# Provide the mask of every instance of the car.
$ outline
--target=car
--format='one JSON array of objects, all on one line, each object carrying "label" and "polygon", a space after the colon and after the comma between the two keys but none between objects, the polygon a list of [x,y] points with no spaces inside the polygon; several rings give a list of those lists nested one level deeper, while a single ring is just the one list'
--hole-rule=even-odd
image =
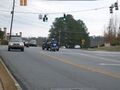
[{"label": "car", "polygon": [[12,49],[21,49],[21,51],[24,51],[24,44],[22,40],[22,37],[20,36],[11,36],[8,44],[8,51],[10,51]]},{"label": "car", "polygon": [[50,48],[51,51],[59,51],[59,46],[57,41],[56,40],[52,40],[54,41],[51,41]]},{"label": "car", "polygon": [[29,45],[30,46],[38,47],[37,46],[37,41],[35,40],[30,40]]},{"label": "car", "polygon": [[42,50],[45,50],[47,47],[47,42],[44,41],[42,44]]},{"label": "car", "polygon": [[80,45],[75,45],[74,48],[76,49],[80,49],[81,48]]},{"label": "car", "polygon": [[43,42],[42,46],[42,50],[46,50],[45,49],[47,50],[54,51],[59,51],[59,46],[57,41],[53,39],[54,40],[48,40]]},{"label": "car", "polygon": [[24,46],[29,47],[29,43],[26,41],[25,43],[24,41]]}]

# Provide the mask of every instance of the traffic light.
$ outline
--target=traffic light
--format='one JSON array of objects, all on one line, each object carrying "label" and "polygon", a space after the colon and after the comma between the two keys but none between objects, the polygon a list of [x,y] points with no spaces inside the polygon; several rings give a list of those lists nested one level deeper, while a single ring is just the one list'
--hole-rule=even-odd
[{"label": "traffic light", "polygon": [[27,0],[20,0],[20,6],[27,6]]},{"label": "traffic light", "polygon": [[118,7],[118,2],[115,2],[114,7],[115,5],[115,10],[116,10],[120,9]]},{"label": "traffic light", "polygon": [[43,19],[43,23],[44,22],[48,21],[48,19],[47,15],[44,15]]},{"label": "traffic light", "polygon": [[27,6],[27,0],[24,0],[24,6]]},{"label": "traffic light", "polygon": [[44,15],[43,20],[44,23],[46,20],[45,16],[46,18],[46,15]]},{"label": "traffic light", "polygon": [[113,7],[112,6],[108,7],[110,8],[110,13],[113,13]]},{"label": "traffic light", "polygon": [[64,21],[66,18],[66,14],[63,15]]},{"label": "traffic light", "polygon": [[66,16],[66,14],[64,14],[64,19]]}]

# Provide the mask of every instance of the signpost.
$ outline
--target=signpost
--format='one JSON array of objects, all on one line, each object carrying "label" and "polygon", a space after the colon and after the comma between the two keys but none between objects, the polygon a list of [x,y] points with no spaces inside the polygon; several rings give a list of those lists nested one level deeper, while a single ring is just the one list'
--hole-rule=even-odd
[{"label": "signpost", "polygon": [[82,48],[84,48],[85,43],[85,39],[82,39],[81,42]]}]

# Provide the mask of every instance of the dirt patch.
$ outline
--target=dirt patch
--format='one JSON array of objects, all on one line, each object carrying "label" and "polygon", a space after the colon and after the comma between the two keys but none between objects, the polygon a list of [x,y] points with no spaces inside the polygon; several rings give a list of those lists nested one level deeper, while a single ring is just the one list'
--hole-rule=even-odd
[{"label": "dirt patch", "polygon": [[0,90],[17,90],[17,89],[14,82],[11,78],[2,64],[0,60]]}]

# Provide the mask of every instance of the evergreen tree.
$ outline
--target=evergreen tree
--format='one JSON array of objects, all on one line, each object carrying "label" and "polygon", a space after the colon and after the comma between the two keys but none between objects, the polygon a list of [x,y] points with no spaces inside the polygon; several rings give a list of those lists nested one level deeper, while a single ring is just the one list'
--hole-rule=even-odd
[{"label": "evergreen tree", "polygon": [[[90,42],[88,30],[85,24],[82,20],[75,20],[72,15],[68,14],[69,15],[64,15],[64,17],[56,18],[52,25],[50,31],[49,29],[50,35],[49,33],[49,38],[56,38],[59,42],[60,40],[60,45],[63,46],[65,46],[69,48],[74,48],[75,45],[79,45],[82,46],[87,47],[89,46],[89,42]],[[84,40],[84,43],[81,42]]]}]

